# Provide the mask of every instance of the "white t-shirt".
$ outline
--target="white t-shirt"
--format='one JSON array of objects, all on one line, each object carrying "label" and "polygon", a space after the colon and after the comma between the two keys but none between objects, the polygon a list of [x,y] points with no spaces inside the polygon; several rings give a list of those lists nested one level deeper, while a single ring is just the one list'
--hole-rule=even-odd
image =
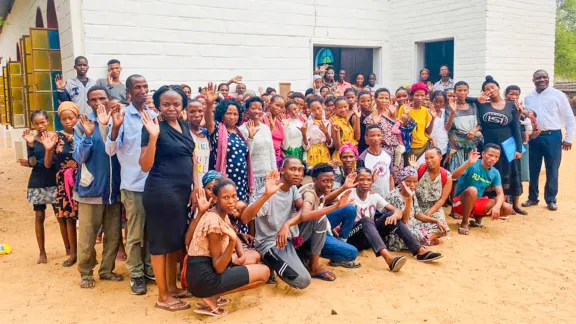
[{"label": "white t-shirt", "polygon": [[368,217],[374,219],[376,211],[383,212],[388,204],[388,202],[378,194],[369,193],[364,201],[359,198],[357,194],[356,188],[352,189],[351,198],[355,198],[352,203],[355,207],[357,211],[357,215],[354,222],[358,222],[362,217]]},{"label": "white t-shirt", "polygon": [[434,120],[434,124],[433,129],[431,134],[431,138],[435,140],[437,147],[442,151],[442,155],[446,154],[448,147],[449,140],[448,133],[445,128],[445,120],[446,116],[445,113],[445,109],[441,109],[441,112],[437,114],[436,118]]},{"label": "white t-shirt", "polygon": [[196,159],[198,170],[197,170],[200,181],[202,178],[209,170],[210,147],[208,138],[206,136],[202,137],[196,136],[191,130],[191,134],[195,144],[194,157]]},{"label": "white t-shirt", "polygon": [[383,149],[378,156],[371,154],[367,149],[359,156],[359,160],[364,161],[364,166],[369,169],[373,172],[378,172],[378,177],[374,183],[372,187],[373,191],[378,194],[382,197],[387,197],[390,191],[390,183],[391,169],[392,159]]}]

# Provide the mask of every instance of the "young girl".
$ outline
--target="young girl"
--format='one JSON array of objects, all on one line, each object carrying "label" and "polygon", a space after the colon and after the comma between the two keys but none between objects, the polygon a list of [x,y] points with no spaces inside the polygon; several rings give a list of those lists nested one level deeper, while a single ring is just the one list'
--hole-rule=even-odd
[{"label": "young girl", "polygon": [[[35,229],[37,241],[40,252],[37,264],[47,263],[47,258],[45,248],[45,238],[44,225],[46,204],[52,204],[55,209],[57,191],[56,180],[56,170],[53,168],[46,168],[44,161],[46,154],[44,146],[42,143],[42,138],[47,136],[51,139],[57,135],[47,132],[48,122],[48,117],[45,111],[37,110],[32,112],[30,116],[32,128],[36,130],[36,136],[29,129],[25,130],[22,136],[27,143],[28,159],[19,161],[21,165],[31,167],[32,171],[29,179],[27,195],[29,203],[33,204],[35,215]],[[68,240],[66,223],[60,222],[60,228],[67,254],[70,254],[70,243]]]},{"label": "young girl", "polygon": [[[400,144],[397,136],[392,133],[392,130],[395,124],[395,120],[396,106],[393,105],[391,101],[391,96],[389,90],[385,88],[382,88],[377,90],[375,94],[376,110],[363,121],[367,125],[373,124],[378,126],[382,130],[383,138],[382,147],[386,153],[395,158],[395,151]],[[401,163],[400,168],[403,163],[403,159],[400,159]]]},{"label": "young girl", "polygon": [[[398,107],[399,107],[405,104],[409,99],[409,90],[404,87],[400,87],[396,90],[395,94],[395,98],[394,98]],[[396,112],[394,112],[394,117],[396,116]]]},{"label": "young girl", "polygon": [[201,125],[204,119],[205,109],[203,104],[199,101],[193,98],[188,104],[187,111],[188,119],[191,135],[195,144],[194,157],[196,161],[198,169],[198,177],[201,178],[209,171],[210,150],[210,144],[208,138],[208,131],[203,127]]},{"label": "young girl", "polygon": [[299,106],[293,100],[287,100],[285,107],[288,118],[283,120],[284,135],[284,139],[282,143],[282,147],[285,156],[292,156],[297,158],[300,160],[304,160],[304,146],[307,145],[307,137],[306,139],[307,127],[306,120],[300,116]]},{"label": "young girl", "polygon": [[58,113],[61,123],[65,130],[57,133],[57,137],[53,137],[45,132],[42,136],[42,143],[45,149],[44,165],[46,169],[51,169],[54,164],[57,171],[56,177],[57,191],[55,209],[55,213],[61,227],[66,229],[62,233],[65,242],[68,241],[70,248],[70,257],[63,263],[63,267],[70,267],[77,262],[77,244],[76,225],[78,206],[72,199],[73,190],[78,166],[77,162],[71,158],[74,150],[74,130],[80,111],[78,106],[72,102],[65,101],[61,103],[58,109]]},{"label": "young girl", "polygon": [[330,120],[330,118],[334,115],[335,105],[335,98],[331,97],[330,97],[326,99],[325,99],[324,103],[325,117],[326,120]]},{"label": "young girl", "polygon": [[[188,265],[187,274],[188,290],[195,296],[203,299],[204,303],[199,303],[195,313],[219,317],[228,313],[220,307],[231,301],[221,298],[220,295],[242,291],[254,288],[265,283],[270,276],[270,270],[266,265],[260,264],[246,265],[241,244],[227,214],[234,213],[238,199],[234,182],[228,179],[220,179],[215,184],[212,190],[216,201],[215,207],[210,209],[200,218],[188,249]],[[209,203],[203,195],[199,194],[198,198],[201,211],[209,209]],[[234,252],[240,256],[235,263],[239,266],[229,267]]]},{"label": "young girl", "polygon": [[313,167],[320,163],[327,163],[331,161],[329,148],[332,147],[332,138],[328,129],[331,127],[330,122],[323,118],[322,107],[322,98],[314,95],[308,102],[309,110],[311,113],[312,119],[307,122],[307,130],[306,134],[307,140],[307,144],[305,148],[307,152],[307,167]]},{"label": "young girl", "polygon": [[448,103],[448,99],[445,93],[441,91],[434,91],[431,96],[432,105],[432,109],[436,112],[436,117],[434,121],[434,126],[432,131],[431,136],[433,142],[433,146],[439,148],[442,154],[443,161],[445,157],[448,149],[448,133],[445,128],[445,108]]},{"label": "young girl", "polygon": [[[372,102],[372,92],[362,91],[358,94],[358,105],[361,113],[360,118],[360,136],[358,145],[358,149],[361,154],[367,147],[364,137],[365,137],[366,125],[364,122],[366,118],[371,114],[373,109]],[[355,124],[356,117],[352,115],[351,123]]]},{"label": "young girl", "polygon": [[332,127],[332,138],[334,142],[334,152],[332,158],[335,159],[340,160],[339,150],[341,146],[348,143],[357,146],[361,135],[360,122],[360,117],[361,113],[357,110],[353,112],[355,117],[353,126],[348,120],[349,104],[344,97],[338,97],[335,102],[336,107],[335,114],[331,119]]},{"label": "young girl", "polygon": [[284,133],[282,120],[286,114],[285,101],[283,97],[278,95],[274,95],[270,100],[270,103],[268,107],[268,113],[262,118],[264,123],[267,124],[271,131],[274,146],[274,150],[276,157],[276,163],[278,168],[283,158],[281,148],[284,137]]},{"label": "young girl", "polygon": [[353,81],[354,79],[354,84],[352,84],[352,88],[356,90],[358,92],[363,90],[365,86],[364,84],[365,80],[364,74],[358,73],[354,76]]}]

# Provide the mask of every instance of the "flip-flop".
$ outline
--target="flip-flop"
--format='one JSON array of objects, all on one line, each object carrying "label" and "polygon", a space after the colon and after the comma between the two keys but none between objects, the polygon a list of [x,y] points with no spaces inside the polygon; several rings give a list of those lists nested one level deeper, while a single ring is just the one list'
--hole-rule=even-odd
[{"label": "flip-flop", "polygon": [[155,307],[161,309],[173,312],[178,311],[189,309],[191,307],[190,304],[184,302],[178,299],[168,303],[163,304],[163,305],[158,302],[156,302]]},{"label": "flip-flop", "polygon": [[469,235],[470,233],[470,229],[468,228],[459,227],[458,229],[458,233],[462,235]]},{"label": "flip-flop", "polygon": [[327,270],[326,270],[314,275],[310,276],[315,279],[319,279],[325,281],[334,281],[336,280],[336,276],[331,272]]},{"label": "flip-flop", "polygon": [[458,220],[462,219],[462,215],[461,217],[459,214],[452,212],[448,215],[454,219]]},{"label": "flip-flop", "polygon": [[435,252],[431,251],[429,251],[425,253],[426,254],[416,256],[417,260],[417,261],[426,263],[435,261],[443,257],[440,253]]},{"label": "flip-flop", "polygon": [[500,216],[499,219],[502,220],[507,220],[510,218],[507,216]]},{"label": "flip-flop", "polygon": [[516,214],[525,215],[523,216],[528,215],[528,211],[527,213],[525,210],[518,208],[514,208],[514,211]]},{"label": "flip-flop", "polygon": [[390,271],[394,272],[398,272],[404,266],[407,261],[407,258],[403,256],[399,256],[399,257],[394,258],[392,262],[389,267]]},{"label": "flip-flop", "polygon": [[475,228],[484,228],[484,225],[483,225],[479,223],[474,220],[470,220],[469,222],[469,226]]},{"label": "flip-flop", "polygon": [[188,291],[183,291],[185,292],[176,295],[172,295],[172,297],[179,298],[191,298],[193,297],[192,293],[191,293]]},{"label": "flip-flop", "polygon": [[194,311],[195,313],[210,316],[217,317],[221,317],[227,315],[228,313],[227,311],[219,307],[216,308],[212,310],[204,309],[195,309]]},{"label": "flip-flop", "polygon": [[[221,307],[229,304],[231,301],[230,299],[219,297],[216,302],[217,302],[218,307]],[[200,302],[195,304],[200,308],[209,309],[211,308],[205,303],[201,302]]]}]

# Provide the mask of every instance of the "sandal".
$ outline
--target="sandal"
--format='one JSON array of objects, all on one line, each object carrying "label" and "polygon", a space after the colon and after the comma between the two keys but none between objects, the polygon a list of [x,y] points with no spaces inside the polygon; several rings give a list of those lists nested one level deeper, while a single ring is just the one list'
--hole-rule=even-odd
[{"label": "sandal", "polygon": [[399,256],[399,257],[394,258],[392,262],[389,266],[390,271],[394,272],[398,272],[404,266],[407,261],[407,258],[403,256]]},{"label": "sandal", "polygon": [[470,229],[468,228],[459,227],[458,229],[458,233],[462,235],[469,235],[470,233]]},{"label": "sandal", "polygon": [[462,219],[462,216],[452,211],[452,212],[448,215],[454,219],[458,220]]},{"label": "sandal", "polygon": [[184,299],[187,298],[191,298],[194,296],[188,291],[183,291],[179,294],[173,294],[172,297]]},{"label": "sandal", "polygon": [[331,261],[329,262],[330,266],[336,267],[340,266],[341,267],[353,269],[353,268],[357,268],[361,267],[361,266],[360,262],[355,259],[356,260],[348,261]]},{"label": "sandal", "polygon": [[94,280],[91,278],[87,278],[89,279],[82,279],[80,285],[81,288],[86,289],[91,289],[95,287]]},{"label": "sandal", "polygon": [[189,304],[178,299],[168,303],[164,303],[156,302],[155,307],[161,309],[173,312],[178,311],[189,309],[191,307],[190,304]]},{"label": "sandal", "polygon": [[[226,298],[218,297],[218,299],[216,301],[218,307],[221,307],[227,305],[231,303],[231,300]],[[200,308],[209,309],[211,308],[205,303],[201,302],[200,302],[195,304]]]},{"label": "sandal", "polygon": [[217,317],[221,317],[227,315],[228,313],[227,311],[219,307],[216,308],[211,310],[207,309],[195,309],[194,311],[195,313],[210,316]]},{"label": "sandal", "polygon": [[469,222],[469,226],[475,228],[484,228],[484,226],[476,221],[477,220],[470,220]]},{"label": "sandal", "polygon": [[100,280],[116,281],[117,282],[123,281],[125,279],[120,275],[116,274],[112,272],[111,273],[99,276]]},{"label": "sandal", "polygon": [[518,208],[514,208],[514,212],[517,214],[524,215],[528,215],[528,211],[527,213],[525,210]]},{"label": "sandal", "polygon": [[326,270],[314,275],[310,276],[315,279],[319,279],[325,281],[334,281],[336,280],[336,276],[331,272],[327,270]]},{"label": "sandal", "polygon": [[425,254],[416,256],[417,260],[417,261],[426,263],[435,261],[443,257],[440,253],[429,251],[425,253]]}]

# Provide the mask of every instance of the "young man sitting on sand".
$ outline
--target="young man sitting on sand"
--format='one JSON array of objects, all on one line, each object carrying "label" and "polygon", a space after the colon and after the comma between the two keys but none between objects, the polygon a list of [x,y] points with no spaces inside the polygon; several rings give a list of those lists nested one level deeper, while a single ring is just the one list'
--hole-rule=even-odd
[{"label": "young man sitting on sand", "polygon": [[[493,167],[500,157],[501,153],[500,147],[494,144],[487,144],[484,148],[482,155],[482,159],[479,159],[480,154],[475,150],[470,153],[469,159],[452,174],[453,179],[458,179],[456,194],[454,201],[454,211],[463,217],[458,232],[463,235],[468,235],[470,231],[469,217],[474,217],[475,221],[474,225],[479,228],[483,217],[490,216],[495,220],[513,214],[512,206],[508,203],[504,202],[505,198],[501,182],[501,177],[499,171]],[[497,195],[495,199],[484,197],[484,191],[489,187],[493,187]]]}]

